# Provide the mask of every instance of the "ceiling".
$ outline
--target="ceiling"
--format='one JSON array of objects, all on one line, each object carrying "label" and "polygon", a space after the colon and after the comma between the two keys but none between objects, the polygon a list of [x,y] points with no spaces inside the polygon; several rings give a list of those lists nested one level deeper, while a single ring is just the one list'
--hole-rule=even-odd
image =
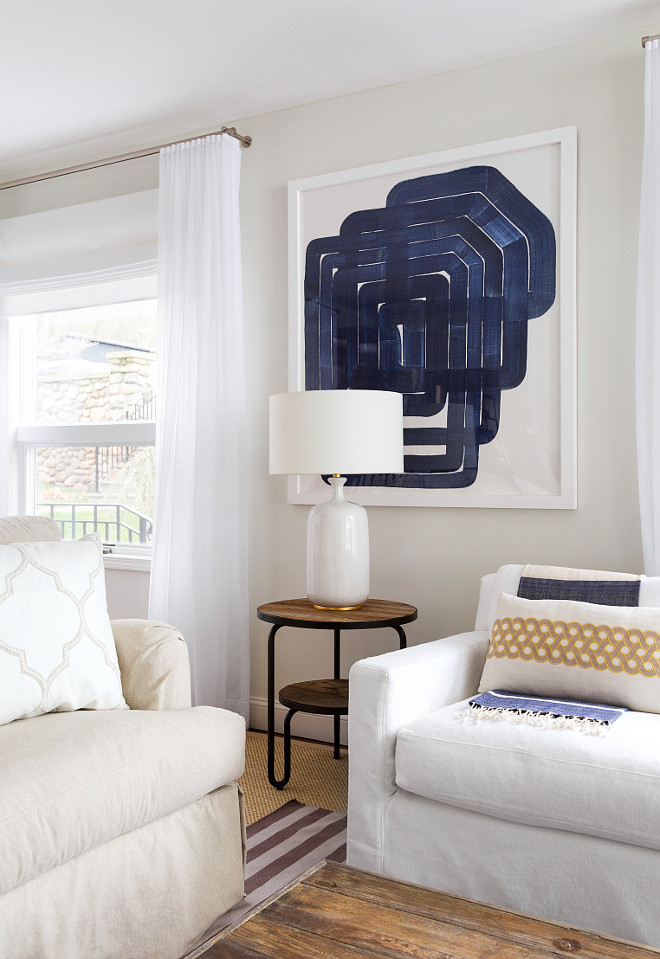
[{"label": "ceiling", "polygon": [[232,120],[572,42],[639,27],[660,20],[660,0],[350,0],[167,0],[116,0],[98,4],[87,0],[15,0],[3,9],[3,34],[0,66],[0,181],[210,131]]}]

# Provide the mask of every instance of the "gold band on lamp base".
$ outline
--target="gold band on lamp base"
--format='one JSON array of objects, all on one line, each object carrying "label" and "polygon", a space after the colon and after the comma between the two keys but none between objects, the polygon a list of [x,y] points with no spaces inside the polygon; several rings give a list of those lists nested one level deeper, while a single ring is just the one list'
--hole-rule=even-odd
[{"label": "gold band on lamp base", "polygon": [[345,611],[349,611],[358,609],[362,607],[362,603],[357,605],[351,606],[323,606],[313,603],[314,608],[324,610]]}]

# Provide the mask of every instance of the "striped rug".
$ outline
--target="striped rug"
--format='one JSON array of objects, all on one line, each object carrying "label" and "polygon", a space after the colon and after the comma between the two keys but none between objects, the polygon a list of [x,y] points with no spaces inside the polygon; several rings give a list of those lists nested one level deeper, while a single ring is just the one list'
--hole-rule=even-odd
[{"label": "striped rug", "polygon": [[346,815],[302,804],[292,799],[283,806],[247,827],[247,862],[245,876],[245,896],[238,904],[222,916],[203,937],[203,944],[199,943],[183,959],[196,959],[222,931],[236,924],[249,912],[317,864],[326,859],[343,862],[346,854]]},{"label": "striped rug", "polygon": [[346,815],[305,805],[293,800],[247,828],[248,847],[245,886],[246,897],[252,900],[252,906],[260,903],[308,869],[325,859],[332,859],[343,863],[346,853]]}]

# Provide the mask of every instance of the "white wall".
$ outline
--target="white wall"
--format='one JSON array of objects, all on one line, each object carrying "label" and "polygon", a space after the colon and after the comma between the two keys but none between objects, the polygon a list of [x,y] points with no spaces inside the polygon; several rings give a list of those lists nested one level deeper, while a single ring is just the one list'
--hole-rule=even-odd
[{"label": "white wall", "polygon": [[149,573],[141,571],[116,569],[106,569],[106,594],[109,614],[111,619],[138,618],[147,618],[148,612],[149,586]]},{"label": "white wall", "polygon": [[[437,508],[369,508],[372,554],[372,595],[409,602],[419,607],[419,620],[407,630],[412,643],[427,641],[473,625],[480,576],[506,562],[533,562],[638,571],[642,563],[637,499],[634,424],[634,302],[643,111],[643,55],[640,30],[606,39],[588,42],[237,122],[238,129],[253,136],[255,145],[242,155],[242,218],[251,436],[251,534],[252,696],[262,700],[266,694],[266,624],[257,621],[254,610],[261,602],[304,595],[305,531],[307,507],[286,505],[285,477],[267,476],[267,397],[287,389],[287,180],[574,124],[578,131],[578,509],[574,511]],[[284,630],[280,632],[277,685],[332,674],[331,633]],[[394,647],[394,632],[345,633],[345,668],[356,658]]]}]

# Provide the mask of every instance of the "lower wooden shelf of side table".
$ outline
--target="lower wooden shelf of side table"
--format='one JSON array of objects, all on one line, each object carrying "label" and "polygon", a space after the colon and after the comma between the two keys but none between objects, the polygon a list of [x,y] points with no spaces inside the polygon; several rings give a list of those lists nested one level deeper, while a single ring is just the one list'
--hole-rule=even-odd
[{"label": "lower wooden shelf of side table", "polygon": [[348,679],[321,679],[290,684],[282,688],[279,693],[280,703],[288,708],[316,714],[332,714],[336,712],[340,715],[348,714]]}]

